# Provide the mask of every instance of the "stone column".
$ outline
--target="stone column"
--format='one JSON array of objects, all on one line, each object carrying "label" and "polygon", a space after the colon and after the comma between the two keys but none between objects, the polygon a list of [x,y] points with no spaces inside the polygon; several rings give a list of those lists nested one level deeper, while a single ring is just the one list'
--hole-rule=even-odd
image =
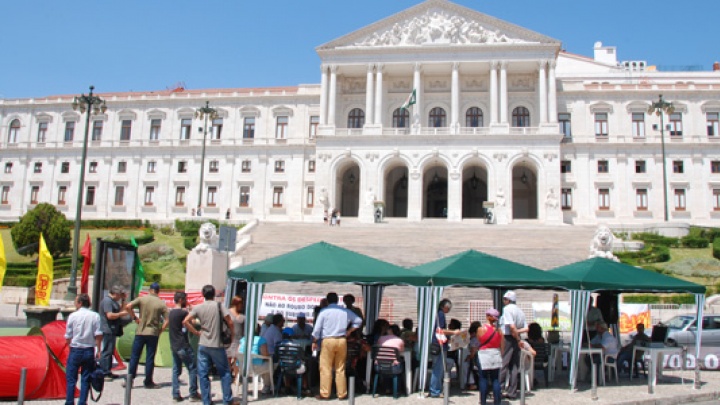
[{"label": "stone column", "polygon": [[498,88],[497,73],[498,61],[491,61],[490,80],[490,125],[496,124],[498,121]]},{"label": "stone column", "polygon": [[320,125],[327,125],[327,106],[328,102],[327,98],[328,94],[328,82],[327,65],[321,65],[321,84],[320,107]]},{"label": "stone column", "polygon": [[373,113],[374,93],[374,65],[368,63],[367,69],[366,92],[366,102],[365,121],[365,125],[373,123],[374,117]]},{"label": "stone column", "polygon": [[423,187],[423,177],[416,171],[410,171],[408,178],[408,216],[407,218],[409,222],[418,222],[422,220],[423,198],[424,198]]},{"label": "stone column", "polygon": [[454,62],[452,66],[451,87],[451,133],[458,133],[460,125],[459,124],[460,93],[459,88],[459,62]]},{"label": "stone column", "polygon": [[329,96],[328,117],[327,124],[331,126],[335,126],[336,112],[336,104],[337,88],[336,90],[337,82],[337,65],[331,65],[330,68],[331,76],[330,74]]},{"label": "stone column", "polygon": [[413,108],[413,116],[412,121],[413,133],[419,133],[421,126],[421,116],[423,109],[423,98],[422,94],[423,94],[421,74],[422,66],[419,62],[414,65],[413,88],[416,93],[416,102]]},{"label": "stone column", "polygon": [[447,221],[452,222],[460,222],[462,219],[462,174],[457,172],[449,172],[448,174],[447,217]]},{"label": "stone column", "polygon": [[539,115],[540,125],[546,124],[548,120],[547,99],[547,80],[546,69],[547,61],[541,60],[538,64],[538,79]]},{"label": "stone column", "polygon": [[556,77],[555,73],[556,61],[552,59],[549,63],[549,75],[548,86],[549,90],[548,95],[548,113],[549,117],[548,121],[551,123],[557,123],[557,104],[556,81]]},{"label": "stone column", "polygon": [[375,102],[375,106],[374,121],[376,125],[381,126],[382,125],[383,115],[383,64],[376,64],[376,81]]},{"label": "stone column", "polygon": [[507,61],[501,61],[500,64],[500,123],[507,125],[508,123],[508,110],[507,77]]}]

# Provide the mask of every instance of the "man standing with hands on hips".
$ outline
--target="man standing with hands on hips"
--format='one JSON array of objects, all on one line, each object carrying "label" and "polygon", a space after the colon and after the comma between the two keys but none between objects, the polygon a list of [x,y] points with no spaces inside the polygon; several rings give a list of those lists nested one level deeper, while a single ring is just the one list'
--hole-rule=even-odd
[{"label": "man standing with hands on hips", "polygon": [[519,344],[521,339],[520,334],[528,331],[525,314],[516,304],[516,295],[514,291],[507,291],[503,297],[504,308],[500,323],[504,336],[505,342],[503,356],[503,367],[500,376],[501,383],[506,381],[507,373],[511,373],[508,385],[506,389],[505,397],[509,399],[514,399],[518,398],[519,382],[520,348]]},{"label": "man standing with hands on hips", "polygon": [[[163,329],[164,318],[166,318],[168,313],[168,309],[164,301],[158,297],[160,286],[156,281],[150,287],[149,295],[139,297],[126,305],[126,309],[138,324],[135,337],[133,343],[128,372],[132,379],[135,378],[140,357],[144,347],[146,351],[145,372],[144,387],[148,389],[156,389],[161,387],[153,382],[154,365],[154,361],[160,335]],[[134,312],[134,307],[139,307],[140,311],[139,319]],[[123,387],[126,381],[123,380]]]}]

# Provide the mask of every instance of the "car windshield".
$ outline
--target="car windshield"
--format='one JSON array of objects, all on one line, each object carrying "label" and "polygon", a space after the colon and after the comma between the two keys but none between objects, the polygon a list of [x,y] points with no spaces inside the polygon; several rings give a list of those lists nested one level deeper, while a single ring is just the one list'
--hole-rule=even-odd
[{"label": "car windshield", "polygon": [[665,325],[671,329],[678,329],[680,330],[685,328],[690,323],[694,322],[694,317],[690,316],[675,316],[668,321]]}]

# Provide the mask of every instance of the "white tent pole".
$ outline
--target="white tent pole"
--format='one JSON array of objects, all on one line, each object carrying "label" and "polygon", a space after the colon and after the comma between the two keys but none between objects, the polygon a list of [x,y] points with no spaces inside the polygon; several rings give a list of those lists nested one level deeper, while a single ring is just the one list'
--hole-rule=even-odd
[{"label": "white tent pole", "polygon": [[702,340],[703,319],[705,300],[705,294],[696,294],[695,297],[697,314],[695,350],[695,364],[694,385],[694,389],[699,390],[700,388],[700,364],[701,360],[700,355]]}]

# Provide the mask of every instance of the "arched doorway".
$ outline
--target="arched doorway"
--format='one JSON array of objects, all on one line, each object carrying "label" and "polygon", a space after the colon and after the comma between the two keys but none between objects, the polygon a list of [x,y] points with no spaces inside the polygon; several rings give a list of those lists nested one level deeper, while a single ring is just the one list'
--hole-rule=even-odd
[{"label": "arched doorway", "polygon": [[338,199],[334,208],[338,209],[341,213],[342,217],[358,217],[360,194],[360,173],[359,166],[354,163],[340,170],[337,182],[338,193],[336,193]]},{"label": "arched doorway", "polygon": [[447,218],[447,212],[448,188],[447,168],[439,166],[435,166],[427,169],[424,174],[423,178],[424,192],[424,217],[429,218]]},{"label": "arched doorway", "polygon": [[537,181],[537,176],[533,168],[526,164],[522,163],[515,166],[512,171],[512,201],[513,219],[538,219],[538,214]]},{"label": "arched doorway", "polygon": [[407,167],[402,166],[395,167],[387,171],[385,178],[385,190],[384,194],[385,212],[385,217],[397,217],[406,218],[408,209],[408,171]]},{"label": "arched doorway", "polygon": [[485,210],[482,206],[483,202],[488,201],[487,171],[482,166],[469,166],[464,169],[463,173],[462,196],[462,218],[484,218],[485,214]]}]

